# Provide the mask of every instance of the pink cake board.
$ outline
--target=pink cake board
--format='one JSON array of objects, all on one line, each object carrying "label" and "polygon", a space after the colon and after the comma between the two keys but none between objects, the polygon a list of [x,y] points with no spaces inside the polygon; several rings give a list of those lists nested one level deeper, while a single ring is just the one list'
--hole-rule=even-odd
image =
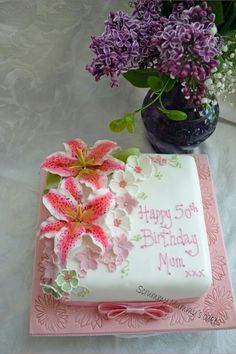
[{"label": "pink cake board", "polygon": [[[222,232],[208,159],[206,155],[195,155],[200,180],[209,245],[212,265],[213,281],[212,285],[208,292],[196,302],[187,304],[181,304],[175,307],[173,312],[166,317],[158,320],[149,319],[137,314],[124,314],[115,319],[107,320],[97,312],[97,306],[71,306],[55,300],[51,297],[43,294],[40,288],[40,284],[43,274],[42,261],[45,257],[42,252],[42,243],[36,237],[35,256],[32,289],[32,298],[30,318],[30,334],[36,336],[78,336],[101,335],[113,335],[124,334],[141,335],[161,332],[230,329],[236,328],[236,308],[230,276],[228,270],[226,255]],[[39,216],[38,224],[45,219],[46,211],[40,201]],[[43,191],[45,179],[45,174],[41,179],[41,183],[40,200]]]}]

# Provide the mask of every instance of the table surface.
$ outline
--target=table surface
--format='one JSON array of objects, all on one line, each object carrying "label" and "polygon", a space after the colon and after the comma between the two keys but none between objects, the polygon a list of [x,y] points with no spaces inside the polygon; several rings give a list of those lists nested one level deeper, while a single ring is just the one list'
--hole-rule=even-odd
[{"label": "table surface", "polygon": [[[39,183],[39,165],[48,154],[62,149],[62,142],[74,137],[82,137],[87,143],[91,144],[98,139],[107,138],[116,140],[122,148],[137,146],[144,152],[152,152],[151,148],[145,137],[143,126],[139,118],[136,132],[132,136],[127,133],[115,135],[108,131],[108,122],[141,104],[145,91],[136,89],[123,80],[118,88],[111,89],[106,78],[97,84],[84,68],[91,57],[88,47],[90,35],[102,32],[104,20],[108,11],[119,9],[128,10],[128,0],[49,0],[0,1],[0,181],[0,222],[1,226],[0,249],[0,282],[1,286],[0,307],[0,354],[27,353],[176,353],[233,353],[236,347],[236,331],[219,331],[188,333],[169,333],[140,338],[96,337],[64,338],[32,337],[28,335],[30,295],[38,203]],[[212,170],[233,284],[236,291],[236,249],[235,245],[236,229],[236,173],[236,125],[222,120],[211,138],[194,152],[208,154]]]}]

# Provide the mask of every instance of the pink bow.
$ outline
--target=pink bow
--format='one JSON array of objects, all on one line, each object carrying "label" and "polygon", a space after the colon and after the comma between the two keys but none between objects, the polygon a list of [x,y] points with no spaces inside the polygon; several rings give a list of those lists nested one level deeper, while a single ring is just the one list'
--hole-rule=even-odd
[{"label": "pink bow", "polygon": [[173,308],[165,303],[161,302],[153,302],[149,304],[145,303],[146,304],[133,303],[128,304],[122,303],[103,303],[98,305],[98,312],[103,315],[108,319],[114,319],[119,317],[125,314],[136,314],[145,316],[156,320],[161,318],[172,312]]}]

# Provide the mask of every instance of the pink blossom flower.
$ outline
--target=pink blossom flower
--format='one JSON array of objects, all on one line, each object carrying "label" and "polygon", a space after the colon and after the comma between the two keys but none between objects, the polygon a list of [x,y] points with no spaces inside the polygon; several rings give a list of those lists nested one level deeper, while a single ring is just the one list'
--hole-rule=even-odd
[{"label": "pink blossom flower", "polygon": [[100,257],[99,261],[107,265],[108,271],[112,272],[116,270],[117,266],[120,266],[127,257],[129,253],[129,251],[133,248],[133,244],[129,241],[128,240],[125,234],[123,234],[119,237],[117,237],[112,239],[113,243],[108,251],[105,252],[103,256]]},{"label": "pink blossom flower", "polygon": [[97,261],[100,255],[100,253],[93,250],[90,247],[86,246],[83,251],[79,252],[75,255],[75,257],[79,262],[79,271],[83,278],[87,273],[86,271],[90,269],[93,270],[97,269],[98,265]]},{"label": "pink blossom flower", "polygon": [[117,170],[124,170],[124,163],[108,154],[117,148],[117,144],[109,140],[97,141],[92,148],[88,149],[87,145],[81,139],[73,139],[64,144],[66,152],[57,152],[48,156],[41,166],[41,168],[54,174],[57,174],[63,177],[76,177],[81,183],[85,183],[89,187],[97,189],[105,186],[107,180],[105,175]]},{"label": "pink blossom flower", "polygon": [[120,196],[117,197],[116,200],[118,207],[125,210],[128,214],[131,214],[133,210],[138,204],[137,200],[130,195],[129,193],[125,193],[124,195]]},{"label": "pink blossom flower", "polygon": [[116,255],[122,257],[124,261],[124,259],[128,257],[129,252],[133,247],[133,246],[132,242],[128,241],[127,236],[124,234],[123,234],[118,237],[113,238],[113,250]]},{"label": "pink blossom flower", "polygon": [[44,268],[44,278],[46,281],[50,281],[54,279],[56,275],[58,268],[56,264],[55,259],[53,255],[50,256],[50,257],[43,260],[42,263],[42,264]]},{"label": "pink blossom flower", "polygon": [[47,256],[48,257],[50,257],[54,252],[54,240],[52,239],[46,239],[44,243],[45,248],[44,246],[43,254]]},{"label": "pink blossom flower", "polygon": [[[119,264],[117,264],[117,256],[114,253],[111,247],[108,251],[107,250],[101,258],[100,256],[100,262],[104,263],[106,265],[109,272],[114,272]],[[119,262],[120,260],[120,259],[118,260]]]},{"label": "pink blossom flower", "polygon": [[53,216],[49,217],[46,221],[41,224],[39,231],[39,237],[55,238],[55,249],[60,261],[62,265],[65,265],[68,252],[74,246],[75,242],[85,234],[89,235],[94,243],[99,246],[102,250],[108,248],[108,239],[103,229],[95,223],[110,207],[112,203],[113,196],[111,192],[106,192],[83,204],[81,200],[82,196],[82,188],[77,179],[70,177],[71,178],[64,179],[57,190],[53,189],[43,196],[43,202],[45,206]]},{"label": "pink blossom flower", "polygon": [[80,278],[84,278],[87,274],[87,271],[83,269],[80,268],[78,271],[78,275]]},{"label": "pink blossom flower", "polygon": [[156,156],[150,156],[150,158],[152,161],[152,162],[157,164],[161,166],[163,166],[167,164],[167,159],[163,158],[158,155]]}]

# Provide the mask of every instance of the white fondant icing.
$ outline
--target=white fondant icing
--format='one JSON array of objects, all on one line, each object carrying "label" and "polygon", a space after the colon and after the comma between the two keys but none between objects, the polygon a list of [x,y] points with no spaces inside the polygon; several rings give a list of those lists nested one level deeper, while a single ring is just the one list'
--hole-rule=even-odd
[{"label": "white fondant icing", "polygon": [[[88,270],[86,277],[81,280],[80,284],[90,290],[85,298],[78,297],[75,289],[71,294],[71,301],[151,301],[156,300],[149,295],[152,293],[170,299],[183,299],[199,297],[205,293],[211,284],[212,278],[207,236],[204,218],[199,180],[196,165],[193,157],[181,155],[170,157],[170,155],[143,155],[144,159],[148,156],[156,160],[154,171],[159,160],[163,162],[157,166],[162,176],[160,179],[155,173],[141,181],[134,180],[127,172],[115,172],[110,185],[113,192],[120,193],[119,181],[126,178],[131,187],[138,185],[136,195],[138,204],[129,216],[130,220],[130,230],[126,232],[128,239],[134,246],[130,252],[128,258],[113,272],[109,272],[104,264],[99,263],[97,270]],[[78,269],[78,263],[75,256],[81,246],[79,241],[70,252],[67,259],[67,269]],[[106,229],[110,226],[106,224],[106,217],[99,224]],[[132,158],[131,166],[138,162]],[[145,166],[148,170],[148,162]]]}]

